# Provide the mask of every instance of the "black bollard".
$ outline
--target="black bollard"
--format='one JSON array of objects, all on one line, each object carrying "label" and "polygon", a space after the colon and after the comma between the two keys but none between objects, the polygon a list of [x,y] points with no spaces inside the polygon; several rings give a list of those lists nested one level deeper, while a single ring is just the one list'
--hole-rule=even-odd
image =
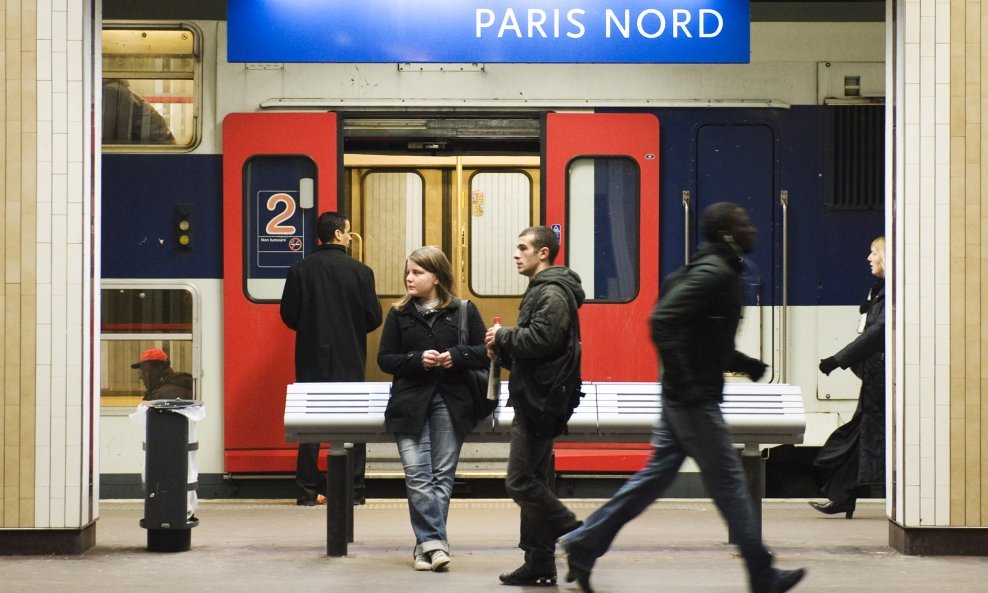
[{"label": "black bollard", "polygon": [[189,483],[189,452],[197,449],[198,443],[189,443],[189,418],[176,410],[193,406],[202,406],[199,402],[187,400],[155,400],[147,403],[145,443],[144,517],[140,522],[141,527],[147,529],[147,550],[157,552],[177,552],[190,550],[191,541],[191,529],[198,525],[198,519],[188,514],[188,495],[197,489],[197,482]]}]

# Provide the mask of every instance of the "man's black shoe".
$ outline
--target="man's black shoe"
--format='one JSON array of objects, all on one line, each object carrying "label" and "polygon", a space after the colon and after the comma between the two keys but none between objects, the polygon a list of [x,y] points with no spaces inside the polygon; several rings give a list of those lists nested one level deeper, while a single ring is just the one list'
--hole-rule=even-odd
[{"label": "man's black shoe", "polygon": [[570,562],[565,581],[569,583],[576,581],[581,589],[582,593],[593,593],[593,590],[590,584],[590,572],[573,566]]},{"label": "man's black shoe", "polygon": [[536,570],[530,565],[526,563],[520,567],[510,572],[504,573],[499,576],[500,581],[505,585],[520,586],[552,586],[556,585],[557,579],[557,574],[555,568],[543,570]]},{"label": "man's black shoe", "polygon": [[806,573],[805,569],[800,568],[795,570],[779,570],[777,575],[768,593],[783,593],[791,589],[802,580]]},{"label": "man's black shoe", "polygon": [[315,498],[299,497],[296,501],[297,506],[316,506],[317,502]]}]

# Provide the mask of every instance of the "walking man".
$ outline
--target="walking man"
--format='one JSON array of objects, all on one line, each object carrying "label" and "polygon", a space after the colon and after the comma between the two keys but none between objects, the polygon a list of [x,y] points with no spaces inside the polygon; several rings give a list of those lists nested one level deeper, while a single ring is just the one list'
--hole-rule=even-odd
[{"label": "walking man", "polygon": [[566,424],[581,396],[579,326],[578,310],[585,298],[579,276],[568,268],[553,265],[559,246],[558,238],[548,227],[542,226],[525,229],[519,236],[514,258],[519,273],[529,278],[530,282],[521,302],[517,327],[489,328],[485,340],[490,355],[498,355],[504,367],[510,369],[509,403],[514,409],[506,483],[507,492],[521,508],[520,547],[524,552],[525,563],[515,570],[499,575],[502,583],[516,586],[555,585],[557,577],[554,556],[555,541],[560,536],[571,531],[580,524],[573,513],[562,504],[548,485],[548,474],[554,438],[566,431]]},{"label": "walking man", "polygon": [[756,381],[764,375],[766,365],[735,350],[735,334],[741,318],[744,291],[739,279],[744,255],[752,250],[756,233],[745,210],[736,204],[722,202],[711,205],[701,214],[701,232],[707,242],[684,269],[670,277],[650,318],[652,337],[662,359],[662,416],[652,436],[652,455],[646,467],[631,477],[607,503],[590,515],[583,526],[560,539],[568,555],[567,582],[578,581],[583,593],[592,593],[589,578],[596,560],[606,552],[620,529],[647,508],[670,485],[687,455],[698,463],[707,489],[735,537],[748,571],[752,593],[781,593],[794,587],[805,574],[803,569],[784,571],[773,568],[772,554],[764,547],[753,514],[746,481],[720,409],[725,371],[741,371]]},{"label": "walking man", "polygon": [[[297,382],[336,382],[365,381],[366,335],[381,324],[382,312],[375,291],[373,270],[345,253],[350,243],[350,221],[335,212],[326,212],[319,216],[316,233],[320,243],[315,252],[293,265],[289,270],[281,300],[280,313],[285,324],[296,332],[295,365]],[[297,503],[305,507],[325,502],[325,485],[317,467],[319,444],[303,444],[298,449],[296,480],[300,493]],[[363,502],[363,481],[365,458],[365,444],[358,444],[354,446],[355,461],[354,498],[358,504]]]}]

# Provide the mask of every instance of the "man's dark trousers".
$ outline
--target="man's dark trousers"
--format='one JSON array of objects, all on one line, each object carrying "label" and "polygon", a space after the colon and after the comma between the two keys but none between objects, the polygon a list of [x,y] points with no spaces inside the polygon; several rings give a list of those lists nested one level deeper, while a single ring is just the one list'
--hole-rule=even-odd
[{"label": "man's dark trousers", "polygon": [[521,508],[521,540],[519,546],[525,553],[526,562],[538,570],[551,567],[554,575],[554,551],[556,538],[576,526],[577,520],[574,514],[561,503],[549,486],[548,474],[552,460],[553,440],[538,438],[525,424],[524,416],[519,408],[515,408],[511,432],[511,439],[506,481],[507,492]]}]

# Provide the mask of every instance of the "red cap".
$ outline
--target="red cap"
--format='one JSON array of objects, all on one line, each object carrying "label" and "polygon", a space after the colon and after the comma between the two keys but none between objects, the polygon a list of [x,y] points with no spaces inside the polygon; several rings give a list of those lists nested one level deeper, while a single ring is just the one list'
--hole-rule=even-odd
[{"label": "red cap", "polygon": [[140,361],[131,365],[131,368],[137,369],[142,362],[153,361],[157,361],[168,362],[168,358],[165,352],[158,348],[151,348],[141,352]]},{"label": "red cap", "polygon": [[499,325],[501,323],[501,319],[500,316],[494,316],[493,318],[493,322],[495,325]]}]

